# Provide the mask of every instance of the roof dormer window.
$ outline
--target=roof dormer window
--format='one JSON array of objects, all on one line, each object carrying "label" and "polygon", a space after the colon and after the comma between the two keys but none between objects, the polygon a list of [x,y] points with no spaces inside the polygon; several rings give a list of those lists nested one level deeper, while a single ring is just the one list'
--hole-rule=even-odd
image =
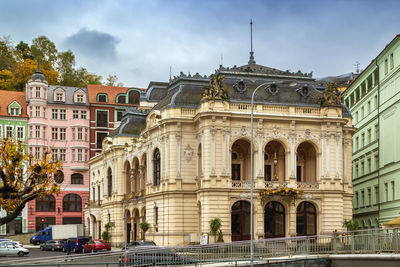
[{"label": "roof dormer window", "polygon": [[105,94],[101,94],[103,93],[97,95],[97,102],[102,102],[106,103],[108,102],[107,95]]},{"label": "roof dormer window", "polygon": [[8,113],[8,115],[15,116],[21,115],[22,113],[22,108],[20,104],[18,102],[14,101],[7,107]]},{"label": "roof dormer window", "polygon": [[53,96],[53,101],[60,102],[65,102],[65,92],[62,88],[58,88],[54,91]]},{"label": "roof dormer window", "polygon": [[56,93],[56,101],[62,101],[63,99],[63,94],[61,93]]},{"label": "roof dormer window", "polygon": [[9,116],[10,115],[20,115],[20,109],[18,108],[10,108]]},{"label": "roof dormer window", "polygon": [[77,102],[79,103],[83,103],[83,95],[79,94],[77,96]]}]

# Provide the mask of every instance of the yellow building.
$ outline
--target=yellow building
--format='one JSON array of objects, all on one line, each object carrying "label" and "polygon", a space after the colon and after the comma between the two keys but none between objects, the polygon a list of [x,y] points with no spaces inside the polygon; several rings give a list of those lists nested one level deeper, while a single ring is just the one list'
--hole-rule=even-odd
[{"label": "yellow building", "polygon": [[125,113],[120,127],[103,141],[103,152],[90,160],[91,185],[89,202],[85,212],[88,233],[98,239],[106,224],[110,223],[111,241],[116,244],[140,238],[139,222],[147,221],[151,226],[145,237],[161,245],[177,245],[200,242],[202,236],[210,232],[209,221],[219,217],[222,222],[222,231],[225,241],[245,240],[250,238],[250,122],[251,94],[257,87],[261,86],[255,95],[254,104],[254,238],[262,238],[322,234],[342,229],[343,221],[352,217],[351,153],[353,128],[350,113],[339,101],[341,95],[334,91],[323,92],[314,86],[315,81],[310,74],[294,73],[273,69],[250,62],[245,66],[229,68],[220,67],[212,77],[179,75],[167,84],[151,85],[143,102],[157,104],[149,111],[142,112],[133,110]]}]

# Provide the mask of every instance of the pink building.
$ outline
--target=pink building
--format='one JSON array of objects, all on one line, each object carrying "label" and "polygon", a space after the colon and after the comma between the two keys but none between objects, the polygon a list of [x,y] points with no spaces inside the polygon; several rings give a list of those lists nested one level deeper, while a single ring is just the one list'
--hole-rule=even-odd
[{"label": "pink building", "polygon": [[83,209],[89,195],[89,120],[90,116],[87,89],[83,88],[60,86],[49,86],[44,76],[38,68],[26,85],[26,94],[27,110],[29,118],[28,123],[28,152],[39,158],[45,150],[51,152],[53,159],[60,159],[63,163],[63,168],[55,177],[56,182],[60,184],[61,190],[59,194],[32,201],[28,203],[28,231],[35,231],[40,230],[49,225],[56,224],[63,224],[84,223]]}]

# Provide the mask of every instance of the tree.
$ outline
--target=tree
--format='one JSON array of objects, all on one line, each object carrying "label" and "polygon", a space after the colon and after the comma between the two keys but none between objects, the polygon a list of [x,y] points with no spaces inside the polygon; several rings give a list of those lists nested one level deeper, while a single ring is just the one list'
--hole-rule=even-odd
[{"label": "tree", "polygon": [[106,79],[106,84],[104,85],[109,86],[116,86],[116,81],[117,83],[118,79],[116,75],[108,75],[108,77]]},{"label": "tree", "polygon": [[360,227],[358,221],[354,221],[350,219],[351,220],[345,220],[343,224],[343,227],[346,227],[347,231],[354,231],[360,229]]},{"label": "tree", "polygon": [[[14,73],[13,84],[14,88],[19,91],[23,91],[25,87],[26,81],[27,83],[34,72],[35,72],[37,67],[37,63],[30,59],[26,59],[25,61],[16,63],[13,73]],[[49,84],[57,84],[58,72],[54,70],[51,64],[46,62],[40,64],[40,68],[42,72],[45,76]]]},{"label": "tree", "polygon": [[11,71],[4,69],[2,70],[0,70],[0,89],[3,90],[14,90],[12,85],[14,77],[13,73]]},{"label": "tree", "polygon": [[59,84],[69,86],[75,86],[76,80],[74,67],[75,65],[75,57],[71,50],[66,51],[58,53],[57,65],[57,69],[59,73]]},{"label": "tree", "polygon": [[150,224],[145,221],[141,223],[140,222],[140,227],[142,231],[142,239],[145,240],[145,234],[149,229],[150,228]]},{"label": "tree", "polygon": [[110,223],[106,223],[105,225],[105,229],[107,230],[103,231],[102,235],[102,239],[106,241],[107,242],[109,242],[111,236],[109,230],[112,226],[112,223],[108,222]]},{"label": "tree", "polygon": [[0,141],[0,207],[8,213],[5,217],[0,218],[0,225],[4,224],[13,220],[21,213],[27,202],[39,197],[43,197],[54,193],[59,194],[60,187],[54,181],[54,176],[61,167],[61,162],[57,161],[55,162],[51,161],[51,156],[47,151],[40,159],[36,159],[25,151],[26,147],[22,142],[11,139],[3,138]]},{"label": "tree", "polygon": [[4,36],[0,38],[0,70],[7,70],[11,71],[16,61],[14,55],[14,49],[12,45],[12,41],[10,37],[8,36]]},{"label": "tree", "polygon": [[33,57],[41,63],[47,62],[54,66],[57,60],[58,52],[54,42],[50,41],[46,36],[40,36],[32,40],[31,50]]},{"label": "tree", "polygon": [[26,43],[22,41],[20,41],[16,47],[15,46],[16,50],[15,53],[18,61],[23,61],[27,59],[31,59],[32,60],[34,59],[30,49],[29,44]]},{"label": "tree", "polygon": [[216,242],[216,237],[219,231],[220,231],[220,226],[221,228],[222,223],[220,218],[217,218],[210,220],[210,232],[213,236],[214,234],[214,242]]}]

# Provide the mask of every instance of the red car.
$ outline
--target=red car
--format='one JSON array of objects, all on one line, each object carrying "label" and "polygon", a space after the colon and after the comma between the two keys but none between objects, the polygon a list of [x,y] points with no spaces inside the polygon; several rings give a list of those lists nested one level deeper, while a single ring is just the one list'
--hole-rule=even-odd
[{"label": "red car", "polygon": [[83,253],[91,252],[104,251],[110,251],[111,249],[111,245],[105,241],[103,240],[90,240],[89,242],[83,245]]}]

